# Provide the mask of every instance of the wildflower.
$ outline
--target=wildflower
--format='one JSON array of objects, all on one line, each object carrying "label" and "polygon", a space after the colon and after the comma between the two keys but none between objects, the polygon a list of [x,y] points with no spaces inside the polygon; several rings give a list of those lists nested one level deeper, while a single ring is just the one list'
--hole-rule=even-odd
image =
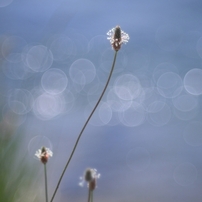
[{"label": "wildflower", "polygon": [[52,157],[53,153],[52,152],[49,148],[43,147],[42,148],[36,151],[35,156],[36,156],[40,159],[43,164],[46,164],[49,158]]},{"label": "wildflower", "polygon": [[100,174],[96,172],[98,171],[95,169],[89,168],[87,169],[86,170],[84,174],[84,177],[81,178],[82,181],[78,184],[81,186],[83,186],[84,182],[84,179],[87,183],[89,188],[89,190],[93,191],[96,187],[96,181],[99,177],[100,179]]},{"label": "wildflower", "polygon": [[121,30],[120,26],[116,26],[116,27],[110,30],[107,34],[109,37],[106,39],[110,40],[110,42],[112,46],[112,48],[116,51],[117,51],[122,47],[120,46],[124,43],[127,43],[129,40],[129,35],[123,31]]}]

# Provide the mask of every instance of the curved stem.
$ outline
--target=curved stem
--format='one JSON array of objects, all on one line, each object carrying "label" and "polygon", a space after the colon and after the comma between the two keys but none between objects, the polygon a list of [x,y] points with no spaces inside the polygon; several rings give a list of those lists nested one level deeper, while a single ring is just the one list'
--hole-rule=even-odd
[{"label": "curved stem", "polygon": [[49,202],[52,202],[59,187],[60,183],[67,168],[72,158],[77,146],[81,136],[83,132],[91,118],[96,109],[100,102],[107,88],[113,72],[115,64],[117,53],[117,51],[115,51],[114,59],[113,62],[111,70],[108,78],[104,88],[96,104],[88,118],[85,123],[77,139],[73,149],[69,158],[66,164],[59,180],[53,195],[51,201]]}]

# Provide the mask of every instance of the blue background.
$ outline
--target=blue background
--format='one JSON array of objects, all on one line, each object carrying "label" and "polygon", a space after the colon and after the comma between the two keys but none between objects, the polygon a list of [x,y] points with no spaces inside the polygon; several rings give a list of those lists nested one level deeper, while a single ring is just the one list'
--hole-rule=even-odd
[{"label": "blue background", "polygon": [[[47,164],[48,174],[49,198],[51,197],[61,173],[81,129],[103,89],[110,70],[114,55],[106,33],[118,24],[130,37],[129,43],[123,45],[118,53],[114,72],[108,88],[101,103],[82,136],[76,151],[59,188],[54,201],[87,201],[87,186],[79,187],[80,178],[87,167],[96,168],[101,175],[97,182],[97,187],[94,194],[94,201],[129,202],[167,202],[174,201],[178,202],[201,201],[202,195],[202,133],[201,101],[202,87],[202,29],[201,25],[202,13],[202,2],[198,0],[178,0],[172,1],[158,0],[92,1],[32,0],[28,1],[20,0],[7,1],[0,0],[0,47],[1,83],[0,88],[1,128],[1,147],[6,139],[6,145],[1,151],[1,161],[7,159],[7,153],[12,154],[12,158],[3,166],[7,167],[8,177],[5,183],[5,195],[10,195],[13,201],[44,201],[44,195],[43,166],[34,156],[36,150],[44,146],[49,147],[53,152],[53,156]],[[18,145],[13,149],[17,141]]]}]

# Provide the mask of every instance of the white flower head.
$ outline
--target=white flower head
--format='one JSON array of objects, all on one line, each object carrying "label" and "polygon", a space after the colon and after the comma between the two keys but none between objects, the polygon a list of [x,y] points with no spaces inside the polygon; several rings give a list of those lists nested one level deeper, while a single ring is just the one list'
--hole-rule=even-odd
[{"label": "white flower head", "polygon": [[111,41],[110,42],[112,46],[112,48],[116,51],[117,51],[122,47],[120,46],[124,43],[127,43],[129,40],[130,39],[128,34],[121,30],[120,26],[116,26],[116,27],[111,29],[107,34],[108,35],[107,39]]},{"label": "white flower head", "polygon": [[53,153],[49,148],[43,147],[42,148],[37,150],[35,154],[35,156],[36,156],[40,159],[42,163],[46,164],[49,158],[52,157]]},{"label": "white flower head", "polygon": [[96,172],[98,171],[97,170],[93,168],[92,170],[92,168],[88,168],[84,173],[84,176],[79,178],[81,179],[81,182],[79,184],[80,186],[84,186],[85,180],[87,184],[89,188],[89,189],[94,190],[96,186],[96,180],[100,178],[101,174]]}]

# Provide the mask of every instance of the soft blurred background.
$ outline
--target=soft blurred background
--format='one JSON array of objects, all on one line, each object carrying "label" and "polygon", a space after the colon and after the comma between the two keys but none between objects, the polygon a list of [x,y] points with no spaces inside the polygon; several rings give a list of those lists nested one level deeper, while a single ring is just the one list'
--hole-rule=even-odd
[{"label": "soft blurred background", "polygon": [[44,145],[53,151],[53,156],[47,164],[48,174],[49,198],[51,197],[61,173],[82,127],[102,91],[110,70],[114,54],[106,35],[109,30],[118,25],[130,35],[130,40],[118,53],[115,70],[105,95],[84,133],[60,186],[55,198],[55,202],[72,201],[70,202],[87,201],[87,186],[82,187],[78,185],[85,169],[89,167],[96,168],[101,175],[94,196],[94,202],[108,201],[113,202],[171,202],[198,202],[202,200],[202,75],[202,0],[152,0],[99,1],[85,0],[0,0],[0,144],[0,202],[32,202],[45,201],[43,166],[33,154]]}]

